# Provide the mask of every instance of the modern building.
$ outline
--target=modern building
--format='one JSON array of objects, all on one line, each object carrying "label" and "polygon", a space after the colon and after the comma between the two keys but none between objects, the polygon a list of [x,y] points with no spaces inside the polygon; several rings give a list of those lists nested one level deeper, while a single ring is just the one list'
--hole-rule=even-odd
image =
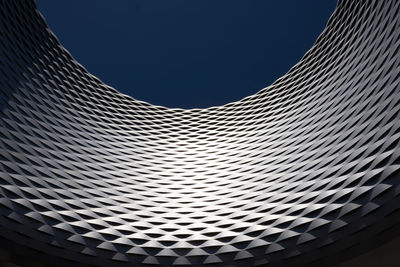
[{"label": "modern building", "polygon": [[242,100],[217,107],[183,110],[151,105],[119,93],[86,71],[60,44],[31,0],[1,0],[0,8],[0,260],[4,266],[332,266],[400,266],[399,247],[400,219],[400,0],[341,0],[317,42],[288,73],[261,91]]}]

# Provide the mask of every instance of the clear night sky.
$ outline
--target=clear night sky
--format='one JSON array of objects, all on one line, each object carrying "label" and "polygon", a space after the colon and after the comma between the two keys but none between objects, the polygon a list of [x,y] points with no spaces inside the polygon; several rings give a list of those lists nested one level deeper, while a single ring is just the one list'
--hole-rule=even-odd
[{"label": "clear night sky", "polygon": [[193,108],[220,105],[237,100],[254,93],[267,86],[284,74],[296,63],[313,44],[324,28],[336,5],[336,0],[139,0],[71,0],[65,1],[37,0],[38,5],[53,32],[57,35],[61,42],[83,66],[104,82],[122,92],[135,98],[155,104],[170,107]]}]

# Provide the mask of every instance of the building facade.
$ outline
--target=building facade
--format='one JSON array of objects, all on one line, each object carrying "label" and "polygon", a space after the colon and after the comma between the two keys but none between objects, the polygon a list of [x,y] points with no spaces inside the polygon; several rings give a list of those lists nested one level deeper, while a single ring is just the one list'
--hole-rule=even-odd
[{"label": "building facade", "polygon": [[[396,238],[400,230],[400,52],[400,0],[341,0],[315,44],[288,73],[261,91],[236,102],[204,109],[172,109],[149,104],[119,93],[89,73],[61,46],[32,1],[28,0],[0,0],[0,259],[3,263],[24,266],[255,266],[332,266],[355,258],[364,253],[373,259],[396,248]],[[375,255],[375,248],[386,244],[388,249]]]}]

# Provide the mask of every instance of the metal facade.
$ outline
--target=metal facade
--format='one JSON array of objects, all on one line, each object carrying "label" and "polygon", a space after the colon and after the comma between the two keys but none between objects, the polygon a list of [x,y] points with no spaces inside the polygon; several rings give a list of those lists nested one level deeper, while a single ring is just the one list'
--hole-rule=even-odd
[{"label": "metal facade", "polygon": [[68,266],[90,265],[101,266],[183,265],[238,266],[264,265],[271,266],[327,266],[385,242],[382,236],[396,236],[400,231],[400,143],[400,0],[348,0],[340,1],[326,28],[310,51],[284,76],[263,90],[240,101],[217,107],[187,110],[156,106],[133,99],[104,84],[85,70],[63,47],[48,28],[33,1],[15,0],[1,0],[0,5],[0,242],[4,254],[3,260],[25,266],[37,265]]}]

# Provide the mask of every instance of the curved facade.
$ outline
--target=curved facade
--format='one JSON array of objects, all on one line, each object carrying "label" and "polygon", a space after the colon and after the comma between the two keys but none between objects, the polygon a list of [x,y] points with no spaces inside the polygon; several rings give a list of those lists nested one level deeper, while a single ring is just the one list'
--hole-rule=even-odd
[{"label": "curved facade", "polygon": [[59,43],[48,27],[32,1],[6,0],[0,2],[0,239],[2,260],[25,266],[145,266],[149,265],[246,266],[329,266],[383,244],[400,233],[400,55],[400,2],[396,0],[340,0],[326,28],[310,51],[284,76],[265,89],[240,101],[218,107],[186,110],[156,106],[133,99],[114,90],[86,71]]}]

